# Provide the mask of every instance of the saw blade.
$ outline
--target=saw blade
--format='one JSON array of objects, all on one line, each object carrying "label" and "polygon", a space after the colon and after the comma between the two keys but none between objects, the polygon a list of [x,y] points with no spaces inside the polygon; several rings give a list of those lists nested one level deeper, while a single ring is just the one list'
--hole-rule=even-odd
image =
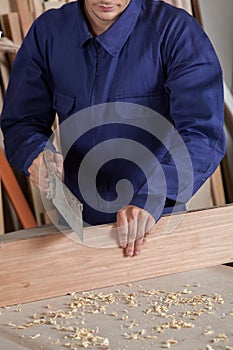
[{"label": "saw blade", "polygon": [[81,202],[77,198],[61,180],[56,171],[56,165],[54,161],[54,154],[49,150],[44,151],[44,157],[46,164],[48,172],[48,189],[46,198],[51,200],[53,204],[57,209],[71,229],[76,233],[83,243],[83,221],[82,214],[83,206]]}]

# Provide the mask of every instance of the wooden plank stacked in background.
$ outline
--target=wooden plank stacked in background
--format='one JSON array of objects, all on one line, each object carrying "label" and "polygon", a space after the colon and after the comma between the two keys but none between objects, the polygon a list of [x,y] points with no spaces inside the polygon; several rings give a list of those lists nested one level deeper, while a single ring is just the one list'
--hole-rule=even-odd
[{"label": "wooden plank stacked in background", "polygon": [[14,7],[13,9],[12,4],[13,6],[12,1],[8,0],[1,0],[0,3],[0,12],[1,14],[6,13],[10,13],[8,12],[14,11]]},{"label": "wooden plank stacked in background", "polygon": [[1,177],[0,180],[0,235],[4,234],[5,233],[4,220],[3,202],[2,195],[2,190]]},{"label": "wooden plank stacked in background", "polygon": [[1,21],[2,27],[4,34],[4,36],[10,39],[15,43],[19,45],[22,43],[23,36],[22,35],[21,27],[19,19],[19,16],[17,12],[11,12],[9,13],[8,13],[1,15]]},{"label": "wooden plank stacked in background", "polygon": [[[9,40],[5,38],[1,39],[0,40],[0,79],[1,83],[0,90],[0,109],[2,109],[3,101],[3,97],[5,93],[8,83],[9,79],[10,69],[8,58],[6,54],[6,52],[10,52],[12,53],[17,51],[18,48],[19,47]],[[5,232],[4,223],[3,200],[2,187],[2,179],[0,175],[0,234],[3,234]],[[0,148],[3,148],[3,139],[1,131],[0,134]],[[0,163],[1,169],[2,167],[4,165]]]},{"label": "wooden plank stacked in background", "polygon": [[44,9],[47,10],[53,8],[58,8],[65,4],[66,3],[68,2],[66,0],[62,0],[60,1],[50,1],[44,2]]},{"label": "wooden plank stacked in background", "polygon": [[15,209],[24,228],[36,227],[36,223],[30,208],[19,185],[9,164],[2,149],[0,147],[0,163],[1,165],[0,170],[0,174],[1,180]]},{"label": "wooden plank stacked in background", "polygon": [[192,14],[192,5],[191,0],[163,0],[166,2],[174,6],[184,9],[191,14]]}]

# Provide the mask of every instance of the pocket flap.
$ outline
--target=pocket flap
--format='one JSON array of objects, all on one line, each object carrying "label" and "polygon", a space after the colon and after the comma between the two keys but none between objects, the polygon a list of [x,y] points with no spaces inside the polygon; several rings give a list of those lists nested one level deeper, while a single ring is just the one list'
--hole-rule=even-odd
[{"label": "pocket flap", "polygon": [[74,105],[75,101],[75,96],[70,95],[62,93],[58,91],[55,91],[54,94],[54,100],[53,107],[56,111],[57,113],[62,115],[66,115],[70,113]]}]

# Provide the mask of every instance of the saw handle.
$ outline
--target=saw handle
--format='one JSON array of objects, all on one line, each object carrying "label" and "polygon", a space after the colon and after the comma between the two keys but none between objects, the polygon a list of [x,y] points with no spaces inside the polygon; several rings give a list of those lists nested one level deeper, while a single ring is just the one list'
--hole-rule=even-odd
[{"label": "saw handle", "polygon": [[51,199],[55,197],[56,191],[56,182],[55,178],[56,174],[56,164],[54,160],[54,154],[51,150],[47,149],[43,152],[43,155],[46,167],[47,167],[48,175],[48,189],[46,197],[47,199]]},{"label": "saw handle", "polygon": [[43,154],[45,163],[47,168],[48,174],[51,175],[54,173],[56,173],[56,164],[54,160],[54,154],[51,150],[47,149],[46,149]]}]

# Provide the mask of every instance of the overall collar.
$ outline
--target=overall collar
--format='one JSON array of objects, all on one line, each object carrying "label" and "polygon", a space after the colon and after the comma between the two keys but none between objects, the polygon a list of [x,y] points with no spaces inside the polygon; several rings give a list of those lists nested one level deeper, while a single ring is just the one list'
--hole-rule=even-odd
[{"label": "overall collar", "polygon": [[[142,0],[132,0],[127,7],[118,19],[113,23],[109,29],[100,35],[95,38],[104,49],[110,54],[114,56],[118,56],[122,48],[126,42],[129,36],[133,30],[140,14],[142,6]],[[78,26],[80,45],[83,46],[88,40],[93,39],[93,35],[90,33],[82,8],[82,2],[77,0],[78,14]]]}]

